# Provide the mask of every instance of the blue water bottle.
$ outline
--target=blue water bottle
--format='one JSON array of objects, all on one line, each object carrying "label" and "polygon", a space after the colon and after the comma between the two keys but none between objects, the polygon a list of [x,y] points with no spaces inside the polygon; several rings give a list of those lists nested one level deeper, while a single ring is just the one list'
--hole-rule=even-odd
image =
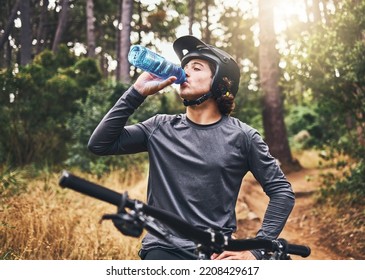
[{"label": "blue water bottle", "polygon": [[177,77],[177,80],[173,83],[179,84],[183,84],[186,80],[186,76],[184,70],[179,66],[167,60],[163,57],[153,52],[147,48],[139,45],[132,46],[128,55],[128,59],[131,64],[143,70],[153,74],[163,79],[173,76]]}]

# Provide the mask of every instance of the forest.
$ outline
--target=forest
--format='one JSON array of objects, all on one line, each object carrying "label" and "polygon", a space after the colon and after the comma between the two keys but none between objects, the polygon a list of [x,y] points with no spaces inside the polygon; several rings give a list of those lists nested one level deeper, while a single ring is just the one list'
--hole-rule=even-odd
[{"label": "forest", "polygon": [[[135,0],[0,0],[0,189],[0,259],[135,259],[138,245],[133,243],[122,252],[117,248],[121,238],[112,226],[96,222],[108,208],[59,188],[57,179],[62,169],[66,169],[96,182],[112,187],[121,192],[126,189],[136,198],[145,199],[145,179],[148,168],[147,154],[101,157],[91,154],[87,148],[88,139],[98,123],[118,99],[133,83],[142,71],[129,64],[127,57],[131,46],[138,44],[145,46],[174,62],[179,63],[172,49],[172,42],[181,35],[193,35],[230,53],[240,65],[241,79],[232,116],[256,128],[261,134],[286,174],[301,174],[317,188],[310,194],[314,205],[311,214],[323,225],[320,243],[331,237],[331,241],[324,245],[339,253],[338,258],[365,259],[365,19],[365,0],[201,0]],[[177,114],[185,111],[176,87],[172,86],[152,97],[139,108],[129,120],[130,124],[137,123],[157,114]],[[313,177],[304,171],[318,171],[319,176]]]}]

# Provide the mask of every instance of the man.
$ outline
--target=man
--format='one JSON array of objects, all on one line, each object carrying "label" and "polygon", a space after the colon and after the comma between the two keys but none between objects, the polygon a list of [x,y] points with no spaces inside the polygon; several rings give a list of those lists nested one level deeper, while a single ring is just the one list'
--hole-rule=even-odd
[{"label": "man", "polygon": [[[234,107],[234,97],[238,90],[240,75],[239,67],[230,55],[215,47],[211,46],[192,36],[183,36],[175,41],[173,46],[186,73],[187,80],[180,87],[180,95],[186,107],[186,113],[177,115],[157,115],[139,124],[127,126],[128,117],[151,95],[172,84],[177,78],[173,77],[162,80],[146,72],[141,74],[131,88],[127,90],[101,121],[90,138],[88,146],[91,151],[99,155],[125,154],[141,152],[148,152],[150,168],[147,195],[147,203],[175,214],[198,228],[218,230],[229,236],[236,230],[235,206],[243,177],[250,171],[259,182],[270,199],[261,229],[257,232],[257,237],[271,239],[278,238],[294,205],[294,194],[289,183],[275,160],[270,154],[267,146],[256,130],[229,115]],[[172,236],[174,246],[148,233],[143,240],[140,255],[142,259],[189,259],[177,247],[193,252],[195,245],[190,241],[185,239],[177,234]],[[220,254],[213,254],[210,259],[259,259],[263,256],[260,250],[232,252],[226,251]]]}]

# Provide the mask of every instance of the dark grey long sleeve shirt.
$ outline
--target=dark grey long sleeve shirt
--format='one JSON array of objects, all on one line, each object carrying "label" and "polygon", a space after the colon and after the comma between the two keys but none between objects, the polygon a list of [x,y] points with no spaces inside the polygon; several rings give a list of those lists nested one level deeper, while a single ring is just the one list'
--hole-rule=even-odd
[{"label": "dark grey long sleeve shirt", "polygon": [[[235,207],[242,180],[246,173],[250,171],[261,185],[265,193],[269,196],[270,200],[262,225],[257,236],[269,239],[278,238],[294,205],[294,194],[290,185],[274,158],[270,155],[268,147],[255,129],[230,116],[224,116],[216,123],[209,125],[199,125],[190,121],[185,114],[173,115],[157,115],[141,123],[134,125],[126,125],[129,116],[143,103],[144,99],[132,86],[117,102],[105,116],[94,131],[89,141],[88,148],[94,153],[100,155],[128,154],[142,152],[149,152],[149,177],[147,195],[148,204],[168,211],[179,216],[191,224],[203,229],[212,228],[230,234],[236,230]],[[172,246],[154,236],[147,234],[143,241],[143,249]],[[194,243],[179,236],[173,236],[174,242],[185,248],[194,248]]]}]

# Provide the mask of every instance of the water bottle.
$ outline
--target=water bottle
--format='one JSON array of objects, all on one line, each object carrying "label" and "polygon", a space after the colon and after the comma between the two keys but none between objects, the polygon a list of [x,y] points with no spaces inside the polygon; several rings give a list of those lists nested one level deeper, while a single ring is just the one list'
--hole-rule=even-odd
[{"label": "water bottle", "polygon": [[177,80],[173,83],[179,84],[183,84],[186,80],[186,76],[184,70],[179,66],[167,60],[163,57],[153,52],[147,48],[139,45],[132,46],[128,55],[128,59],[131,64],[143,70],[153,74],[163,79],[173,76],[177,77]]}]

